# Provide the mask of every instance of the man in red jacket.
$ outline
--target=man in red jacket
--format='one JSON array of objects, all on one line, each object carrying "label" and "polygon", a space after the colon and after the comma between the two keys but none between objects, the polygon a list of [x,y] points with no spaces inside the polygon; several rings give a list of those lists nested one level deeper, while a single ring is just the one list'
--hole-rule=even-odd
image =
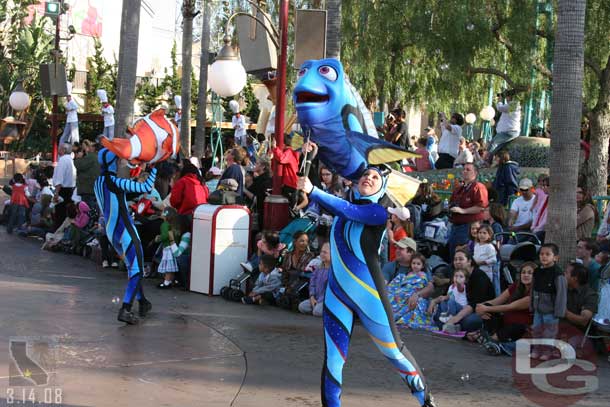
[{"label": "man in red jacket", "polygon": [[205,183],[202,183],[199,177],[199,170],[193,164],[188,161],[184,161],[184,166],[181,172],[180,177],[175,183],[172,188],[170,200],[171,206],[175,208],[180,215],[192,215],[198,206],[207,202],[209,191]]},{"label": "man in red jacket", "polygon": [[[282,183],[282,195],[286,196],[290,201],[291,206],[295,205],[293,201],[297,186],[298,175],[297,177],[299,162],[299,153],[291,148],[289,144],[285,144],[284,149],[281,149],[275,145],[275,139],[272,138],[272,150],[273,156],[278,159],[273,161],[273,174],[281,177]],[[287,137],[284,138],[287,142]]]}]

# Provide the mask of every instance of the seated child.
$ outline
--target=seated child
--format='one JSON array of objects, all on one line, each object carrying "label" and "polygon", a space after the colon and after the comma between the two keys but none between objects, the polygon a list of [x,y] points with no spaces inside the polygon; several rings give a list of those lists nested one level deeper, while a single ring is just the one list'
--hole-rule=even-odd
[{"label": "seated child", "polygon": [[247,304],[256,304],[260,305],[265,304],[275,304],[275,295],[282,285],[280,269],[276,268],[277,260],[274,256],[267,254],[263,254],[260,259],[259,265],[258,266],[260,273],[251,292],[242,298],[242,303]]},{"label": "seated child", "polygon": [[240,264],[244,270],[251,273],[255,271],[258,266],[259,260],[264,253],[273,256],[276,260],[279,258],[286,246],[285,244],[280,242],[280,237],[278,232],[268,231],[263,231],[261,239],[257,243],[257,252],[252,256],[248,262],[242,262]]},{"label": "seated child", "polygon": [[437,297],[430,301],[430,304],[427,311],[429,315],[433,315],[433,319],[439,328],[442,328],[445,323],[453,316],[457,315],[466,304],[467,306],[466,285],[466,274],[464,270],[456,269],[453,275],[453,284],[451,284],[446,295]]},{"label": "seated child", "polygon": [[306,268],[308,270],[313,270],[313,273],[310,279],[309,286],[309,298],[303,301],[298,305],[298,309],[301,313],[312,314],[315,316],[321,317],[323,313],[324,302],[324,296],[328,278],[328,274],[330,270],[330,244],[327,242],[322,245],[319,257],[311,260]]}]

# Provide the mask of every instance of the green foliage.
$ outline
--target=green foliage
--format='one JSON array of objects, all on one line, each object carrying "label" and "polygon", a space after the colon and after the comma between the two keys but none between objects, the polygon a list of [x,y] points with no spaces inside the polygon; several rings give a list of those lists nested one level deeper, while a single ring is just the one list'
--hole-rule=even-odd
[{"label": "green foliage", "polygon": [[21,79],[25,90],[31,97],[31,104],[27,113],[27,119],[30,123],[28,142],[34,145],[40,140],[46,143],[45,148],[50,148],[48,128],[44,114],[47,107],[46,102],[42,95],[38,76],[40,63],[50,63],[51,57],[50,51],[53,46],[53,37],[49,34],[51,25],[47,18],[33,18],[28,25],[24,19],[28,16],[28,7],[39,2],[31,0],[15,0],[9,3],[5,1],[0,2],[0,116],[4,117],[12,113],[8,102],[9,97],[16,85],[17,81]]},{"label": "green foliage", "polygon": [[172,116],[176,113],[176,108],[173,99],[174,95],[181,95],[181,79],[178,71],[177,52],[177,46],[174,41],[170,56],[172,64],[171,65],[171,72],[168,73],[167,69],[164,70],[165,75],[161,82],[162,93],[167,92],[167,94],[171,96],[171,100],[169,102],[169,110],[168,114]]},{"label": "green foliage", "polygon": [[102,107],[96,92],[99,88],[106,90],[109,102],[115,105],[116,95],[116,84],[118,72],[118,64],[116,58],[113,64],[109,63],[103,56],[103,48],[101,42],[95,38],[94,47],[94,52],[93,56],[87,58],[87,63],[88,69],[87,76],[86,109],[90,112],[100,113]]},{"label": "green foliage", "polygon": [[258,104],[258,100],[255,96],[253,90],[251,77],[250,79],[249,77],[246,86],[242,92],[243,97],[246,102],[246,107],[242,113],[250,118],[251,121],[256,122],[260,114],[260,109]]},{"label": "green foliage", "polygon": [[140,101],[142,113],[147,114],[155,110],[160,104],[160,100],[164,93],[162,86],[157,86],[155,78],[144,77],[136,87],[136,98]]}]

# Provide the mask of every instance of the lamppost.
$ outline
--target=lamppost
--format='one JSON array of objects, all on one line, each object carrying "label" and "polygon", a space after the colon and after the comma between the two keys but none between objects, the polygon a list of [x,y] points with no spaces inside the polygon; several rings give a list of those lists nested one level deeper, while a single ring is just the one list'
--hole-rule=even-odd
[{"label": "lamppost", "polygon": [[483,122],[481,130],[481,136],[484,142],[489,142],[492,138],[492,133],[491,122],[495,116],[495,109],[491,106],[486,106],[480,111],[479,115]]},{"label": "lamppost", "polygon": [[468,113],[465,118],[466,125],[465,132],[465,139],[468,141],[472,141],[474,137],[473,130],[473,125],[476,121],[476,115],[473,113]]},{"label": "lamppost", "polygon": [[30,103],[30,98],[29,94],[27,94],[23,88],[21,79],[19,80],[15,88],[11,94],[9,98],[9,103],[12,109],[16,112],[23,112],[29,107]]},{"label": "lamppost", "polygon": [[[231,96],[240,92],[246,84],[245,77],[245,71],[236,53],[231,46],[231,38],[228,34],[230,23],[237,16],[242,15],[257,21],[270,35],[271,40],[278,50],[275,119],[275,137],[276,145],[280,150],[284,148],[284,137],[286,97],[287,53],[289,0],[280,0],[279,30],[270,29],[264,20],[245,12],[237,12],[230,16],[226,24],[224,41],[224,45],[210,69],[210,76],[209,80],[212,90],[222,96]],[[288,220],[288,200],[281,196],[282,180],[282,168],[277,157],[274,157],[273,187],[271,196],[265,205],[265,213],[273,213],[273,216],[265,216],[266,223],[265,227],[271,229],[280,229]],[[261,16],[269,21],[258,5],[248,0],[248,2],[261,12]],[[231,72],[238,74],[237,78],[231,76]]]}]

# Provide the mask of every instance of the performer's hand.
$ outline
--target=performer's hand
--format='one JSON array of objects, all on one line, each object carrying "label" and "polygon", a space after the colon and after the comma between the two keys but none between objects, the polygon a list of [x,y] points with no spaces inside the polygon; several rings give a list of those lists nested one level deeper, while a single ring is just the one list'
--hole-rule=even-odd
[{"label": "performer's hand", "polygon": [[297,189],[301,190],[308,194],[313,190],[313,185],[309,179],[308,177],[300,177],[297,182]]},{"label": "performer's hand", "polygon": [[313,151],[317,149],[317,144],[311,141],[308,141],[304,143],[302,147],[302,150],[308,152],[308,153]]}]

